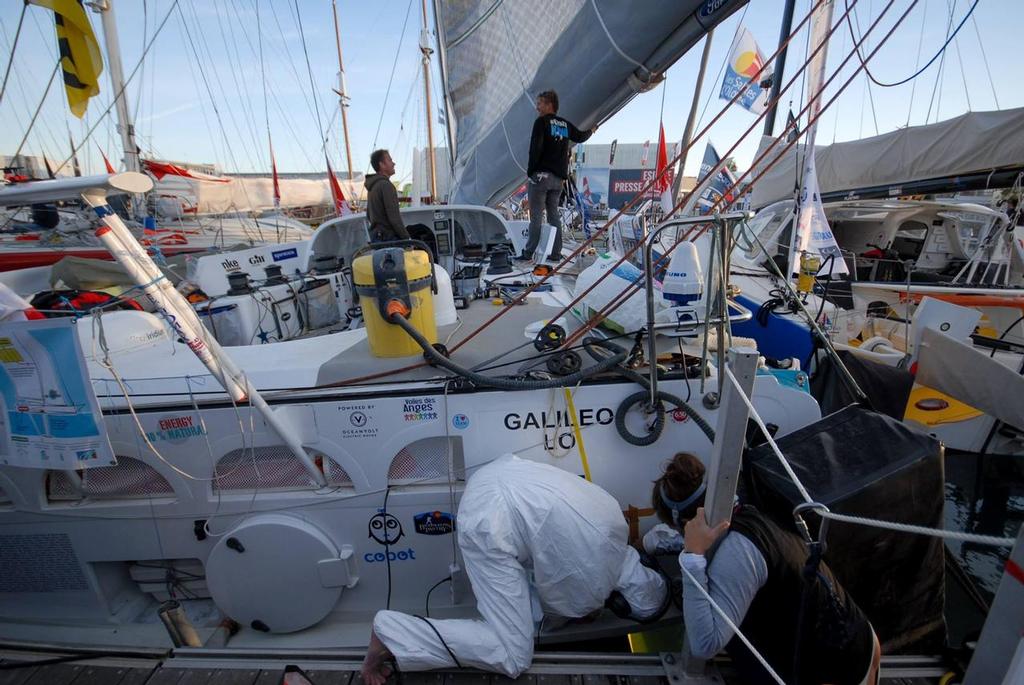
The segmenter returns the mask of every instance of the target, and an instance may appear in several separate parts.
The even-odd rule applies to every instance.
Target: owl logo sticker
[[[370,519],[368,525],[368,537],[372,538],[381,545],[395,545],[404,534],[400,521],[395,517],[384,512],[379,512]]]

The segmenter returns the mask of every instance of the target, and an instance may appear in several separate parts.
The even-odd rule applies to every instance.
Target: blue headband
[[[678,526],[679,512],[684,511],[698,500],[706,492],[706,482],[702,481],[696,490],[688,497],[681,501],[673,500],[667,496],[664,482],[660,485],[659,492],[663,504],[672,511],[672,516],[673,524]]]

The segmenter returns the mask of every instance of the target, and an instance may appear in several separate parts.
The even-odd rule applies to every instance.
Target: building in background
[[[656,143],[627,143],[617,142],[613,162],[611,158],[611,144],[583,144],[576,146],[574,170],[578,189],[588,203],[600,209],[618,210],[628,202],[646,185],[654,179],[656,171],[657,147]],[[684,177],[681,188],[687,192],[695,186],[696,178]],[[645,195],[645,199],[657,199],[659,195],[653,187]],[[675,156],[677,143],[672,143],[667,152],[670,159]],[[668,173],[670,184],[674,178],[674,167]]]

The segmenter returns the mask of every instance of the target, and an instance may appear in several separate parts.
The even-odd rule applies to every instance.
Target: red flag
[[[105,165],[106,173],[115,175],[116,171],[100,147],[100,153],[103,159]]]
[[[333,201],[335,206],[337,216],[345,216],[352,213],[352,211],[333,172],[328,159],[327,162],[327,173]]]
[[[272,142],[268,131],[268,140],[272,170],[273,202],[275,209],[280,209],[281,201],[281,195],[275,157],[273,151]]]
[[[670,212],[674,205],[671,194],[671,174],[668,168],[668,163],[664,129],[663,124],[660,125],[658,146],[655,189],[660,195],[661,205],[664,212]]]
[[[165,176],[179,176],[189,178],[196,180],[224,183],[230,182],[231,178],[218,177],[190,170],[170,163],[158,162],[151,160],[141,160],[145,170],[152,174],[157,180],[161,180]]]

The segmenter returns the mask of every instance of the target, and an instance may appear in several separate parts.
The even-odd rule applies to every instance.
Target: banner
[[[766,109],[768,98],[768,91],[760,88],[759,84],[771,76],[771,66],[758,73],[764,64],[764,58],[753,37],[746,28],[740,27],[730,49],[720,94],[720,99],[731,100],[739,91],[743,93],[736,103],[755,114],[762,114]]]
[[[30,0],[30,4],[34,4],[53,11],[63,79],[69,107],[73,115],[79,118],[84,116],[89,100],[100,92],[99,77],[103,69],[103,61],[99,46],[81,0]]]
[[[634,198],[641,189],[652,181],[656,175],[656,171],[652,169],[633,168],[635,169],[613,169],[608,172],[609,186],[607,206],[612,209],[618,209]],[[651,186],[642,199],[660,199],[661,192]],[[669,167],[666,177],[670,188],[674,177],[674,167]]]
[[[728,168],[722,167],[711,177],[712,171],[722,162],[714,146],[709,142],[706,147],[698,176],[701,180],[702,188],[696,203],[700,213],[710,213],[715,207],[715,203],[722,199],[718,206],[719,211],[729,205],[734,199],[732,192],[727,192],[735,183],[735,176]]]
[[[799,261],[798,256],[800,252],[817,253],[822,257],[822,275],[848,274],[848,270],[836,240],[828,224],[820,198],[815,159],[816,118],[820,111],[823,81],[828,49],[827,45],[812,58],[807,74],[808,81],[809,121],[815,122],[808,127],[805,142],[805,161],[800,192],[798,197],[796,227],[797,232],[796,253],[790,261],[790,269],[793,275],[797,272]],[[828,40],[827,33],[832,23],[833,2],[829,0],[817,8],[812,18],[810,46],[816,46]],[[828,260],[831,255],[834,259]]]
[[[22,322],[7,322],[0,324],[0,397],[3,403],[2,431],[4,435],[0,463],[21,467],[69,470],[117,464],[106,434],[101,412],[90,382],[82,350],[73,320],[68,317]]]

